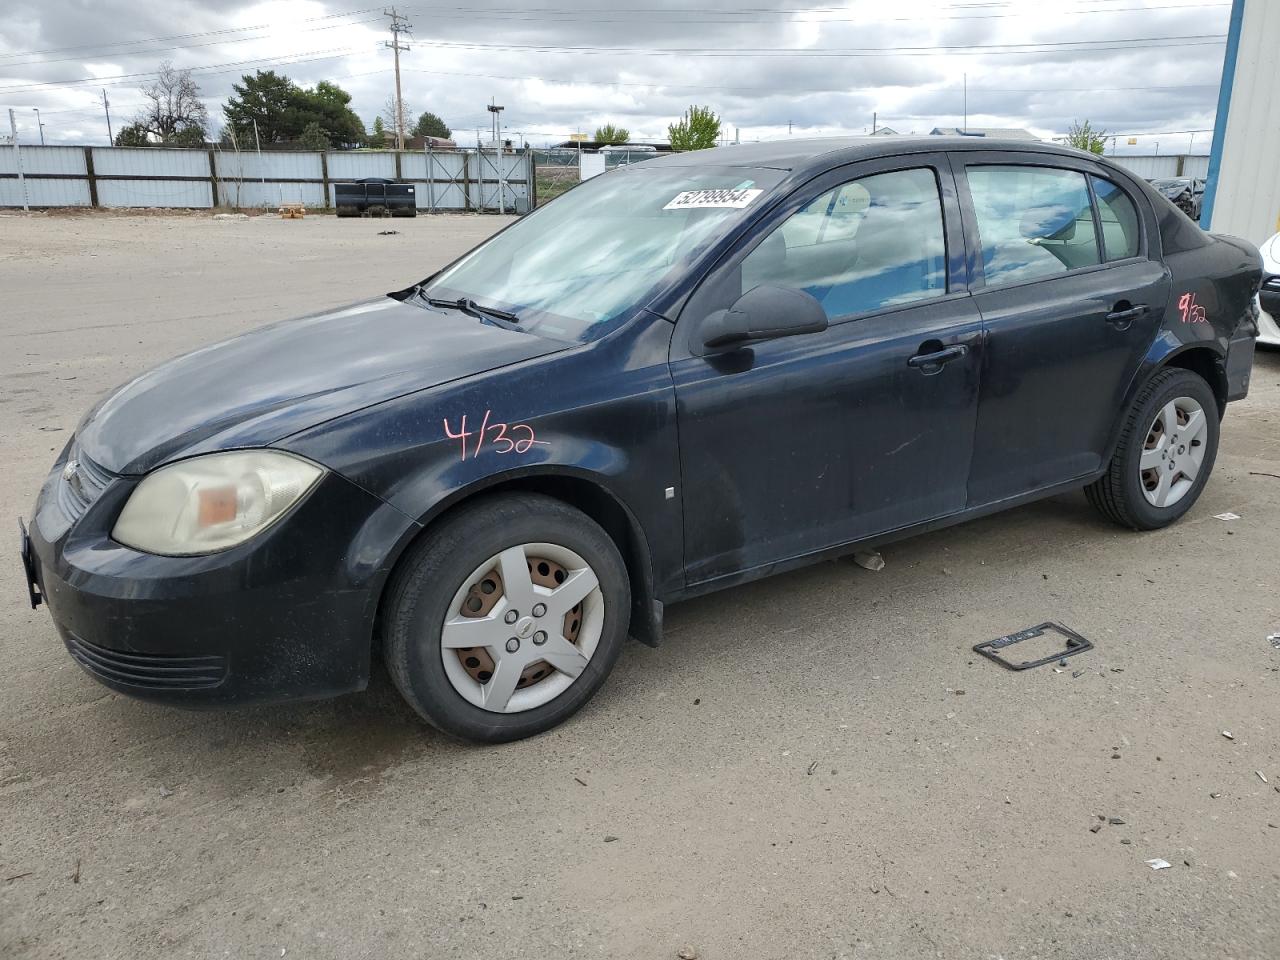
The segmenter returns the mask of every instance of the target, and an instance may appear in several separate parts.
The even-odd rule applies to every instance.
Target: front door
[[[686,574],[690,584],[731,576],[963,509],[979,386],[981,322],[961,277],[963,250],[954,183],[946,157],[927,155],[856,164],[813,181],[770,214],[743,246],[720,263],[704,281],[680,315],[670,364],[676,388],[685,522]],[[829,316],[828,330],[719,350],[705,349],[697,333],[703,320],[755,286],[766,283],[805,290],[819,300]]]
[[[1148,257],[1142,209],[1122,185],[1099,175],[1086,160],[1069,169],[1062,158],[1037,158],[1038,165],[1011,163],[1005,154],[966,156],[960,192],[972,226],[969,245],[980,252],[981,285],[973,294],[986,328],[986,351],[970,487],[970,506],[984,505],[1085,476],[1099,470],[1130,383],[1153,339],[1168,298],[1170,282],[1163,264]]]

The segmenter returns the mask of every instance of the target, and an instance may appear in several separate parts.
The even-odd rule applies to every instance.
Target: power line
[[[106,48],[176,40],[191,39],[271,28],[279,24],[261,24],[252,26],[238,27],[184,34],[105,43],[88,44],[39,50],[17,51],[0,54],[0,58],[20,56],[32,56],[76,50],[100,51]],[[378,8],[363,8],[357,10],[304,19],[298,22],[315,22],[357,15],[373,11]]]
[[[266,33],[254,36],[226,38],[207,42],[166,47],[152,47],[115,55],[121,57],[137,57],[169,52],[213,46],[219,46],[275,38],[282,34]],[[41,59],[0,63],[1,68],[69,62],[82,62],[95,56],[91,53],[55,59]],[[293,29],[286,32],[290,36],[302,33],[321,31],[379,22],[380,18],[371,18],[363,20],[350,21],[303,29]]]
[[[612,46],[496,43],[480,43],[461,41],[434,41],[432,45],[451,49],[502,50],[521,50],[549,53],[572,53],[622,55],[669,55],[707,57],[850,57],[937,55],[1016,55],[1058,50],[1084,52],[1190,46],[1217,45],[1225,42],[1226,34],[1166,36],[1097,40],[1028,42],[1027,43],[873,47],[861,48],[697,48],[656,48]]]
[[[283,66],[346,57],[363,51],[349,49],[335,48],[327,51],[312,51],[280,57],[262,57],[241,61],[188,68],[193,74],[205,74],[214,75],[227,72],[238,72],[237,68],[256,65]],[[44,81],[0,87],[0,94],[39,90],[49,87],[59,87],[85,84],[113,86],[124,83],[134,83],[139,79],[159,76],[158,70],[138,73],[114,75],[109,77],[93,77],[54,81]]]
[[[440,71],[407,68],[404,72],[459,78],[516,81],[533,81],[566,85],[617,87],[633,87],[647,89],[765,93],[777,92],[777,86],[692,85],[654,81],[649,82],[577,79],[563,79],[531,75],[498,75],[479,73]],[[1128,92],[1200,89],[1217,89],[1219,82],[1199,84],[1181,84],[1175,85],[1036,88],[980,87],[971,88],[981,92],[993,93],[1006,92],[1033,93],[1112,92]],[[825,89],[808,91],[814,94],[824,94],[846,92],[841,90]]]
[[[634,8],[601,10],[606,16],[584,14],[582,10],[539,8],[532,16],[529,10],[482,10],[458,8],[458,12],[440,12],[432,9],[428,14],[433,20],[441,19],[490,20],[502,22],[567,23],[670,23],[674,25],[693,24],[737,24],[808,23],[815,24],[838,23],[867,23],[867,17],[849,17],[821,16],[811,19],[817,13],[848,13],[848,8],[831,8],[827,11],[795,10],[745,12],[741,10],[673,10],[669,8]],[[1140,7],[1086,8],[1055,10],[1055,16],[1098,14],[1111,15],[1128,12],[1193,9],[1227,8],[1229,3],[1206,3],[1174,4]],[[986,13],[955,15],[930,14],[930,21],[1010,19],[1037,15],[1038,11],[1008,13]],[[919,16],[874,17],[875,22],[919,22]],[[961,9],[970,5],[957,5]]]

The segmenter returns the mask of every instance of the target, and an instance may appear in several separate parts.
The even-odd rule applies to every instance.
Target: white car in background
[[[1260,249],[1263,259],[1263,282],[1259,296],[1260,314],[1258,343],[1280,347],[1280,232],[1261,245]]]

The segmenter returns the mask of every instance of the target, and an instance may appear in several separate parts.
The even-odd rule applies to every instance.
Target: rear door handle
[[[968,352],[968,346],[961,344],[926,352],[919,352],[909,358],[907,362],[908,366],[921,370],[926,373],[933,373],[938,371],[947,363],[966,356]]]
[[[1145,315],[1148,311],[1147,305],[1143,304],[1128,306],[1117,304],[1115,309],[1106,315],[1106,321],[1122,330],[1126,328],[1135,320]]]

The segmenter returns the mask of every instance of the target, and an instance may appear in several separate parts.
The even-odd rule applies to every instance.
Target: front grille
[[[179,656],[137,653],[127,653],[96,646],[67,631],[64,638],[69,652],[88,672],[105,681],[145,689],[178,691],[216,687],[224,681],[228,673],[226,658],[218,655],[195,656]]]
[[[80,518],[92,503],[96,501],[108,484],[113,480],[114,476],[83,454],[75,445],[67,462],[76,464],[70,475],[65,474],[58,482],[57,497],[59,507],[69,520],[74,521]]]

